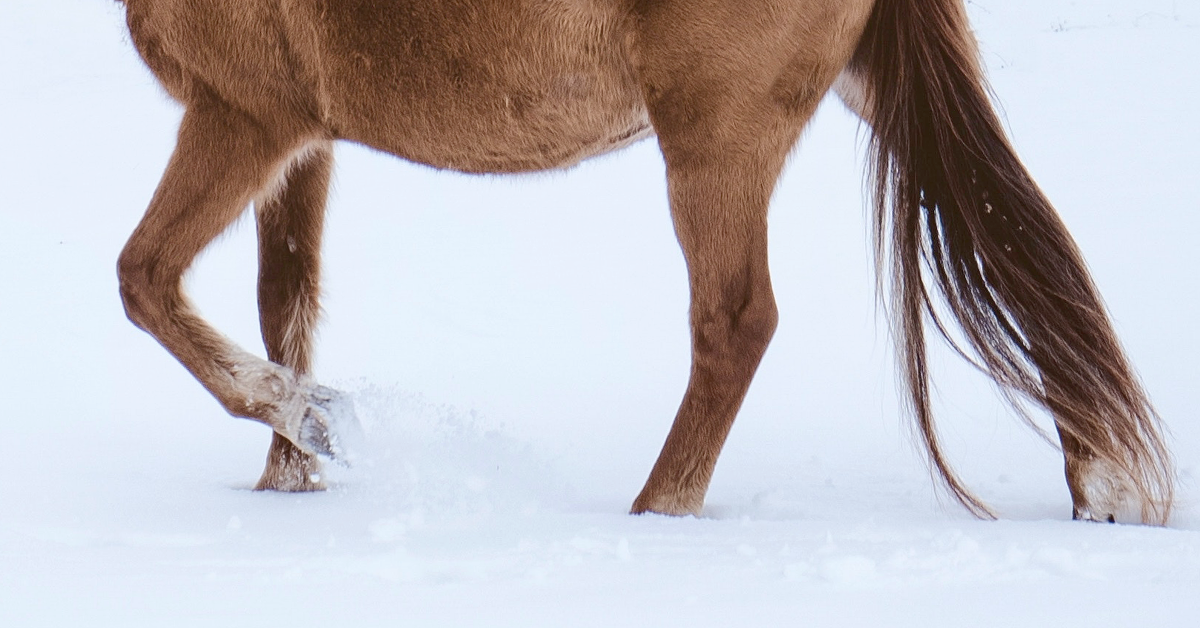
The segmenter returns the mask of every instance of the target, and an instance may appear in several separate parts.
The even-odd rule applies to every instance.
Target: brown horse
[[[353,414],[339,394],[309,379],[311,333],[318,316],[319,249],[334,140],[345,139],[439,168],[486,174],[563,168],[654,134],[666,161],[671,212],[690,276],[693,363],[687,390],[665,445],[632,512],[699,513],[720,450],[777,323],[767,262],[767,209],[779,172],[807,121],[831,86],[872,128],[877,265],[889,280],[901,372],[932,466],[958,500],[979,516],[991,513],[955,476],[941,453],[931,417],[925,333],[928,321],[945,337],[948,317],[961,329],[961,352],[993,378],[1023,417],[1028,406],[1048,409],[1057,424],[1076,519],[1109,520],[1130,508],[1147,523],[1165,523],[1171,507],[1173,470],[1154,411],[1125,358],[1079,252],[1054,211],[1013,152],[991,106],[961,0],[124,0],[133,43],[170,95],[185,106],[174,154],[144,217],[119,257],[120,290],[128,317],[164,345],[233,415],[261,421],[275,430],[260,488],[295,491],[323,488],[318,453],[338,458]],[[258,220],[260,322],[269,362],[239,349],[198,317],[181,290],[181,276],[199,253],[252,203]]]

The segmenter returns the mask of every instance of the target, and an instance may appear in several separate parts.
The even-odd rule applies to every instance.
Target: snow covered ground
[[[1003,515],[1000,522],[978,522],[936,494],[899,414],[886,329],[874,306],[861,177],[863,134],[835,100],[820,110],[778,190],[772,215],[773,270],[783,321],[717,469],[703,519],[624,515],[657,453],[685,384],[688,355],[685,272],[667,217],[662,162],[652,141],[563,173],[507,178],[471,178],[432,171],[342,145],[327,237],[326,301],[316,372],[322,381],[352,391],[370,437],[362,465],[334,472],[336,487],[320,495],[252,493],[270,434],[264,426],[229,418],[175,361],[124,318],[115,283],[115,257],[143,211],[171,148],[178,115],[131,50],[119,5],[105,0],[5,0],[0,7],[0,419],[0,626],[329,626],[595,626],[628,625],[999,626],[1194,625],[1200,613],[1200,427],[1198,404],[1200,220],[1196,170],[1200,165],[1200,6],[1186,0],[974,0],[969,8],[1015,144],[1080,241],[1133,360],[1173,432],[1182,499],[1169,529],[1072,523],[1059,455],[1011,418],[987,383],[948,354],[938,358],[939,412],[948,449],[970,484]],[[248,349],[258,350],[253,229],[248,219],[209,250],[191,275],[191,292],[210,319]]]

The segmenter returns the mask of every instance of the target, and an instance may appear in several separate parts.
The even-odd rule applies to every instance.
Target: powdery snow
[[[946,446],[968,482],[1003,515],[999,522],[978,522],[936,494],[899,414],[885,324],[876,312],[862,193],[862,132],[835,100],[822,107],[777,192],[772,215],[772,265],[783,321],[719,465],[703,519],[626,516],[668,428],[687,375],[686,281],[666,210],[662,162],[652,141],[563,173],[506,179],[436,173],[346,145],[340,147],[326,243],[325,308],[316,376],[352,394],[368,436],[354,469],[330,469],[334,487],[321,495],[252,493],[270,434],[262,425],[231,419],[151,338],[127,323],[116,292],[115,257],[143,211],[171,148],[179,115],[132,52],[119,4],[92,0],[8,0],[0,6],[4,202],[0,209],[0,394],[0,626],[311,626],[595,626],[628,625],[1001,626],[1192,625],[1200,614],[1200,431],[1196,379],[1200,207],[1195,192],[1200,140],[1200,12],[1194,3],[1163,0],[978,0],[969,3],[990,75],[1018,149],[1079,240],[1133,360],[1172,432],[1180,469],[1181,504],[1169,529],[1073,523],[1059,456],[1006,412],[987,382],[946,352],[937,353],[938,410]],[[208,318],[246,348],[258,353],[253,230],[246,220],[207,252],[191,274],[191,291]]]

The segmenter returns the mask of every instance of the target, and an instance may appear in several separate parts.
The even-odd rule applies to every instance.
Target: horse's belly
[[[652,129],[646,119],[621,126],[564,128],[562,132],[493,134],[471,138],[451,133],[439,135],[431,133],[423,137],[417,142],[403,142],[391,147],[383,141],[360,140],[364,143],[407,159],[436,167],[474,173],[515,173],[567,168],[591,157],[618,149],[652,135]]]
[[[641,93],[634,80],[625,50],[624,25],[607,0],[525,0],[517,2],[360,2],[364,14],[347,11],[325,15],[320,45],[323,96],[330,125],[338,135],[427,165],[473,172],[517,172],[562,167],[640,139],[651,132]]]
[[[436,98],[417,103],[377,105],[368,119],[344,117],[350,124],[334,124],[339,137],[359,142],[410,160],[440,168],[482,173],[524,172],[568,167],[590,157],[623,147],[653,133],[643,106],[635,101],[614,103],[598,98],[586,101],[535,100],[520,92],[508,95],[497,94],[481,107],[467,106]]]

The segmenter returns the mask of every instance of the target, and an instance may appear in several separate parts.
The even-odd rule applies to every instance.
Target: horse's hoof
[[[630,513],[635,515],[650,514],[656,514],[679,517],[692,516],[699,517],[703,506],[703,500],[688,500],[667,498],[661,495],[651,496],[644,491],[635,501],[631,508]]]
[[[352,401],[348,395],[334,389],[316,384],[307,391],[305,411],[299,426],[296,443],[300,448],[315,454],[327,457],[346,466],[350,464],[355,443],[361,438],[361,427],[356,415]]]
[[[1116,517],[1113,513],[1105,514],[1101,514],[1093,513],[1090,508],[1073,508],[1073,520],[1100,523],[1116,523]]]
[[[253,489],[256,491],[296,492],[294,493],[327,491],[327,485],[318,463],[314,460],[312,465],[301,465],[297,468],[286,466],[274,469],[267,468]]]
[[[1124,472],[1111,463],[1100,460],[1088,460],[1076,466],[1070,485],[1073,504],[1073,519],[1103,523],[1134,522],[1141,520],[1139,493],[1133,483]]]

